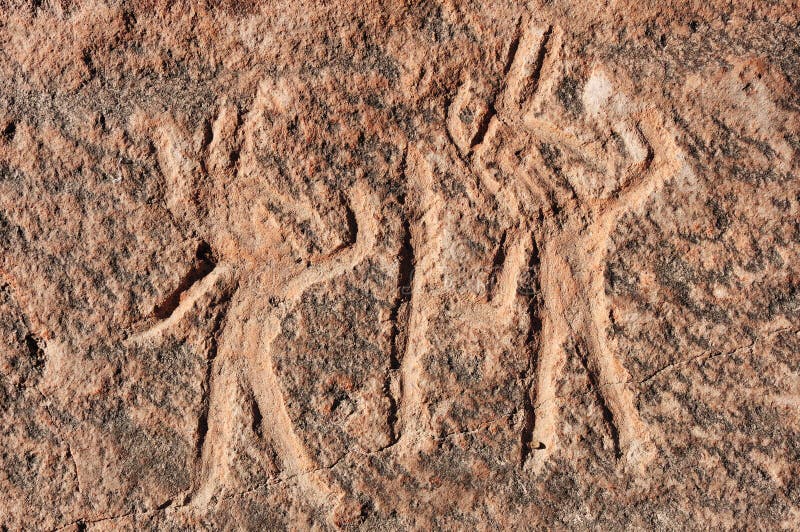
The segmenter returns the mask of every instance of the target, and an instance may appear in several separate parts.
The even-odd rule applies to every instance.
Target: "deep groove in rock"
[[[180,281],[176,288],[161,304],[157,305],[153,311],[153,315],[159,319],[166,319],[177,309],[180,303],[181,295],[204,278],[213,270],[216,265],[210,246],[205,241],[201,241],[198,245],[193,263],[189,270]]]
[[[97,69],[92,58],[91,51],[87,49],[83,51],[82,57],[82,61],[86,68],[89,75],[87,80],[83,83],[87,83],[92,80],[97,76]]]
[[[523,425],[521,433],[521,465],[524,465],[531,451],[535,449],[544,449],[544,445],[540,441],[534,448],[532,440],[535,423],[535,410],[531,390],[533,386],[532,381],[539,364],[539,351],[542,344],[541,340],[542,328],[542,302],[541,297],[540,264],[541,260],[538,245],[535,237],[531,237],[532,245],[527,274],[524,279],[523,294],[529,298],[528,306],[529,326],[526,341],[526,346],[529,351],[528,364],[524,377],[523,410]]]
[[[14,138],[16,134],[16,124],[14,121],[10,121],[3,130],[0,135],[5,142],[11,142]]]
[[[487,299],[493,298],[498,276],[501,272],[506,258],[506,247],[507,231],[504,231],[502,235],[492,262],[492,266],[489,275],[486,286],[486,291]]]
[[[549,42],[554,28],[550,25],[543,35],[535,60],[529,83],[527,84],[522,93],[523,101],[532,96],[538,91],[544,62],[549,50],[548,49]]]
[[[396,427],[398,419],[400,405],[391,390],[391,372],[400,369],[402,346],[406,340],[400,326],[400,314],[403,309],[407,315],[408,310],[407,306],[410,299],[411,285],[413,279],[414,255],[409,221],[404,218],[402,226],[403,233],[402,242],[397,256],[398,266],[398,272],[396,294],[395,300],[390,313],[391,330],[390,337],[390,353],[389,368],[390,372],[385,379],[383,392],[389,401],[389,410],[387,416],[387,422],[390,434],[390,444],[396,443],[397,439]]]
[[[257,438],[262,439],[263,437],[263,417],[257,402],[255,396],[251,394],[249,398],[251,411],[251,429],[254,434]]]
[[[595,396],[602,411],[603,418],[607,426],[613,442],[615,458],[620,459],[622,455],[619,436],[619,432],[614,420],[613,414],[608,406],[600,385],[595,374],[589,366],[585,349],[583,345],[579,343],[574,347],[575,353],[578,357],[588,376],[590,384],[595,392]]]
[[[25,343],[28,354],[32,362],[33,368],[41,375],[44,366],[46,362],[46,357],[44,349],[42,346],[42,340],[38,338],[31,333],[28,333],[25,337]]]
[[[348,234],[348,242],[346,247],[350,247],[356,243],[358,232],[358,225],[355,213],[347,202],[345,202],[345,217],[347,226]]]
[[[403,238],[401,246],[398,253],[398,268],[397,291],[394,304],[391,310],[390,318],[392,325],[390,353],[390,365],[391,369],[399,369],[400,365],[400,354],[401,350],[398,344],[400,339],[400,328],[398,322],[398,315],[403,304],[409,301],[413,276],[414,260],[414,253],[411,241],[411,234],[409,220],[403,220]]]
[[[508,53],[507,52],[503,73],[504,76],[508,74],[518,51],[519,44],[521,39],[521,17],[517,23],[517,27],[516,32],[509,46]]]
[[[208,362],[202,392],[201,410],[198,417],[197,428],[197,436],[195,444],[195,454],[197,459],[201,458],[208,431],[209,399],[209,392],[212,368],[213,364]]]
[[[493,103],[492,103],[482,118],[475,135],[470,144],[470,150],[482,144],[491,123],[492,119],[497,114]]]
[[[241,153],[242,143],[241,142],[236,142],[230,153],[230,166],[238,172],[238,168],[237,168]],[[236,136],[243,124],[243,118],[241,109],[237,105],[236,110],[236,122],[233,135],[234,137],[234,141],[236,141]]]
[[[223,323],[227,313],[231,299],[236,292],[237,286],[235,286],[231,289],[223,293],[218,300],[213,306],[220,307],[215,316],[212,329],[209,336],[209,347],[207,355],[205,373],[201,389],[202,395],[200,412],[198,416],[197,427],[197,438],[195,444],[195,453],[198,460],[202,457],[208,431],[208,420],[210,405],[210,398],[214,363],[216,359],[219,346],[219,336],[223,329]]]
[[[170,507],[173,503],[173,499],[168,499],[156,507],[156,511],[159,511],[164,510]]]
[[[212,124],[210,120],[206,119],[203,123],[203,136],[201,148],[203,151],[207,151],[214,138],[213,133],[213,129]]]
[[[358,222],[355,213],[349,203],[346,199],[342,199],[342,203],[345,211],[346,236],[343,242],[334,249],[330,254],[334,254],[351,247],[357,243],[359,227],[358,229]]]
[[[527,345],[531,346],[538,345],[538,340],[542,330],[541,312],[542,302],[540,275],[540,255],[538,245],[536,239],[532,237],[532,248],[530,257],[528,262],[527,285],[525,288],[529,297],[529,302],[528,311],[530,322],[527,339]]]

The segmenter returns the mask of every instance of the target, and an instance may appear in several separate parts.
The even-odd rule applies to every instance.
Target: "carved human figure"
[[[570,115],[563,109],[550,113],[560,83],[569,83],[558,72],[558,55],[564,43],[558,27],[541,27],[526,21],[501,87],[488,106],[472,81],[465,82],[449,109],[448,130],[468,169],[478,175],[486,190],[496,197],[516,226],[514,246],[524,245],[533,259],[538,316],[531,316],[531,328],[541,321],[530,364],[536,375],[531,380],[521,445],[523,463],[539,463],[557,447],[559,398],[557,390],[569,350],[582,358],[602,406],[609,412],[618,452],[633,466],[644,467],[654,455],[648,431],[639,416],[629,375],[614,352],[608,336],[610,308],[605,292],[604,270],[609,239],[621,217],[642,207],[658,188],[684,168],[683,157],[662,117],[654,110],[632,101],[614,87],[601,67],[594,70],[585,84],[580,103],[582,115],[565,124],[557,118]],[[483,111],[479,126],[465,127],[458,118],[467,106]],[[517,269],[526,267],[522,260],[510,264]]]
[[[213,270],[184,294],[178,307],[165,319],[129,338],[129,343],[153,342],[173,328],[195,308],[216,301],[229,301],[209,373],[206,435],[200,434],[201,483],[194,488],[192,504],[202,507],[236,485],[231,467],[237,434],[247,431],[242,397],[251,397],[265,423],[259,436],[268,439],[279,461],[283,479],[291,479],[314,501],[342,502],[343,494],[323,481],[314,471],[320,468],[297,433],[290,416],[272,356],[272,344],[281,331],[281,323],[309,288],[340,276],[358,265],[369,254],[377,236],[376,200],[366,185],[357,182],[346,194],[346,209],[350,210],[357,226],[353,241],[341,243],[328,253],[308,253],[309,243],[299,239],[276,213],[324,230],[324,222],[308,200],[285,195],[266,178],[257,156],[257,143],[265,114],[282,112],[280,92],[275,86],[261,85],[250,110],[241,118],[235,105],[222,104],[217,117],[200,148],[192,148],[192,140],[167,118],[162,117],[155,135],[160,164],[167,178],[167,204],[176,217],[201,228],[202,236],[215,252],[216,264]]]

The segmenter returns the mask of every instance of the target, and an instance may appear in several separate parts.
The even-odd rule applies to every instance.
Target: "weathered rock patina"
[[[550,1],[536,2],[119,2],[51,0],[13,3],[0,10],[0,530],[433,529],[798,529],[800,523],[800,7],[797,2]]]

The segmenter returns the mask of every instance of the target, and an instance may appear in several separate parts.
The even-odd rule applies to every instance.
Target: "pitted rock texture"
[[[4,4],[0,13],[0,530],[530,529],[799,529],[800,513],[800,6],[795,2],[718,1],[366,2],[119,2],[49,0]]]

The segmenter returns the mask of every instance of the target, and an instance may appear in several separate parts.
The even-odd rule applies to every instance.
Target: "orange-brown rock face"
[[[800,8],[796,2],[661,1],[423,2],[120,2],[48,0],[0,7],[0,530],[535,529],[798,529],[800,522]]]

